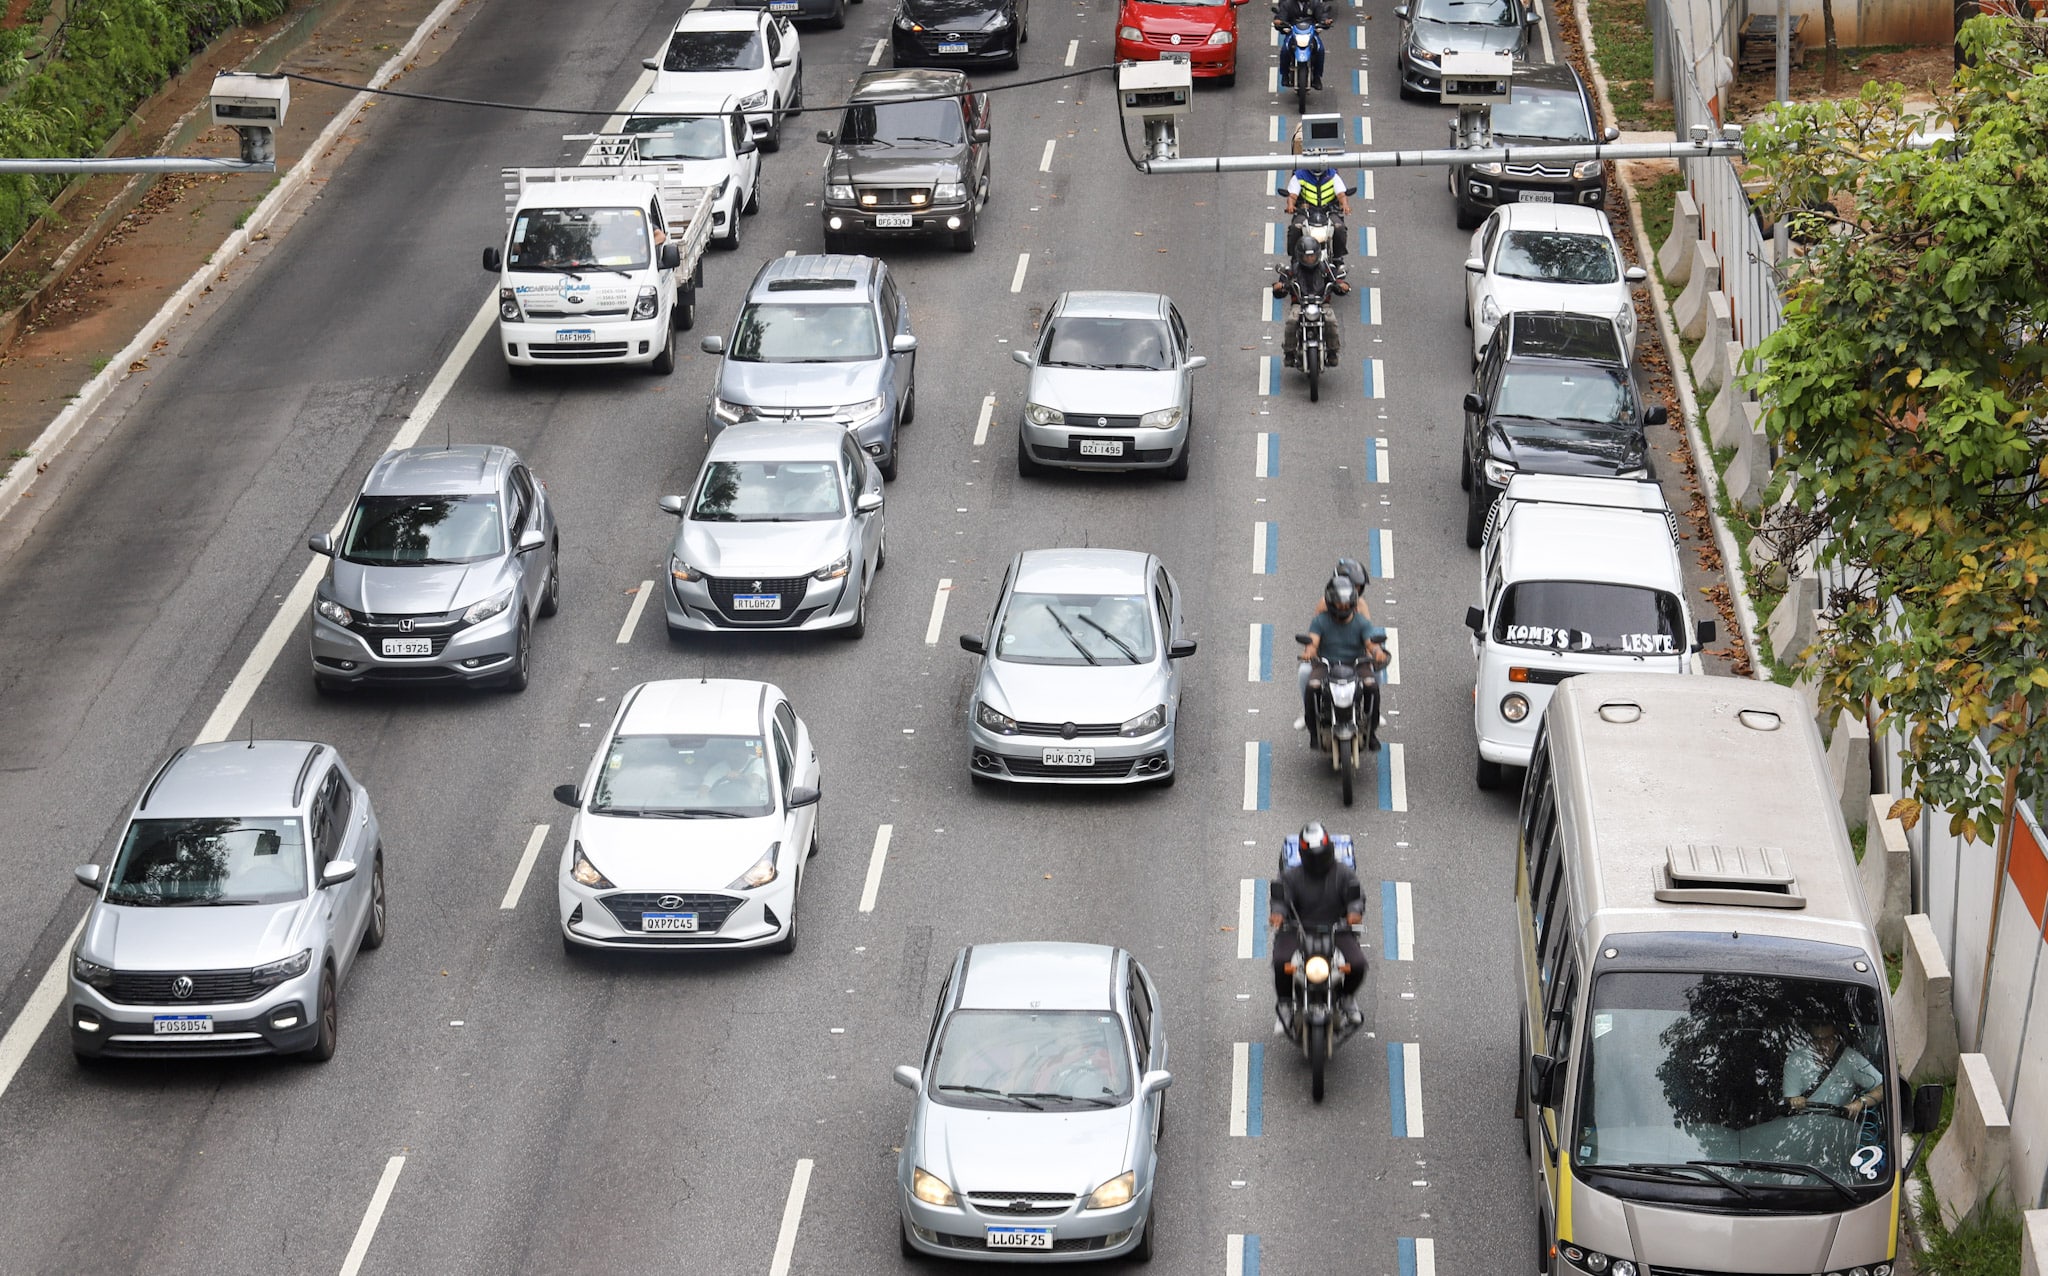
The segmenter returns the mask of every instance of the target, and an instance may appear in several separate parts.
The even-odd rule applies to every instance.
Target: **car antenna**
[[[254,723],[253,714],[248,717],[248,729],[249,733],[246,748],[253,750],[255,742]]]

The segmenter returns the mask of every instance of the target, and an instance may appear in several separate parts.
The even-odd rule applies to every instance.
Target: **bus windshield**
[[[1625,1194],[1627,1180],[1693,1184],[1743,1204],[1824,1211],[1872,1199],[1889,1190],[1893,1180],[1888,1047],[1877,989],[1827,980],[1728,972],[1610,972],[1594,983],[1574,1146],[1576,1170],[1615,1172],[1603,1185]]]

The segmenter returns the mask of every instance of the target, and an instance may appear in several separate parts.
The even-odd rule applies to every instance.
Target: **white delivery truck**
[[[1674,517],[1655,481],[1518,473],[1491,513],[1481,551],[1480,603],[1466,613],[1476,660],[1474,716],[1478,755],[1476,782],[1484,790],[1500,786],[1503,766],[1526,767],[1553,688],[1573,674],[1601,672],[1700,674],[1699,650],[1716,637],[1713,620],[1694,621],[1687,602]]]
[[[515,376],[532,367],[572,364],[643,364],[661,376],[675,369],[674,332],[692,327],[703,254],[712,229],[713,190],[687,182],[683,164],[645,163],[504,170],[509,222],[504,246],[483,251],[484,270],[499,275],[499,333],[502,353]]]

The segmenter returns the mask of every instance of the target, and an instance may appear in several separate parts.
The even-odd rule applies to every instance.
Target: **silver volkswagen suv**
[[[334,560],[317,591],[309,631],[315,686],[325,694],[368,683],[433,681],[471,685],[493,683],[517,692],[529,684],[532,627],[538,618],[554,615],[559,605],[559,533],[546,489],[514,451],[494,445],[421,446],[388,452],[373,466],[338,538],[325,534],[310,537],[308,548]]]
[[[366,793],[330,746],[299,741],[243,740],[187,747],[165,763],[139,797],[109,869],[90,863],[75,870],[78,882],[98,892],[72,955],[68,1021],[74,1052],[83,1063],[110,1056],[154,1057],[296,1053],[321,1061],[333,1056],[338,1031],[338,992],[360,950],[378,948],[386,937],[384,862],[379,825]]]

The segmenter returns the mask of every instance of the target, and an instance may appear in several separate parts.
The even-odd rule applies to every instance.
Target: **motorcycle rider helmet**
[[[1305,871],[1314,876],[1320,877],[1329,874],[1336,860],[1334,843],[1321,821],[1311,821],[1302,827],[1298,840],[1301,862]]]
[[[1304,239],[1299,251],[1299,261],[1302,267],[1312,269],[1318,266],[1320,262],[1320,250],[1313,239]]]
[[[1364,586],[1370,582],[1369,572],[1358,559],[1346,557],[1341,557],[1336,561],[1335,574],[1347,577],[1362,592]]]
[[[1330,614],[1340,620],[1347,620],[1355,610],[1359,596],[1358,587],[1348,575],[1340,572],[1333,575],[1326,587],[1324,594],[1325,607]]]

